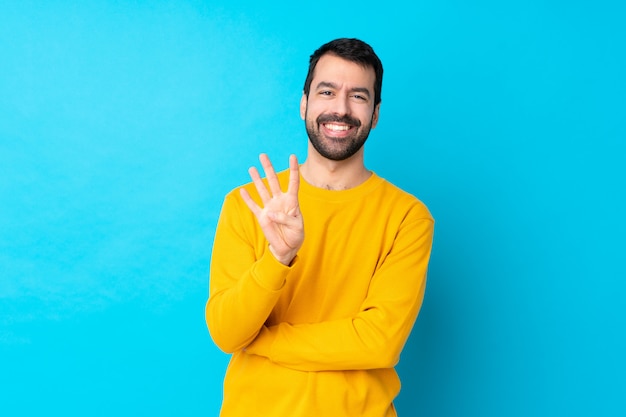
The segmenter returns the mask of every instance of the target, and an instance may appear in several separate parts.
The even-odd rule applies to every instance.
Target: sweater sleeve
[[[212,339],[221,350],[230,353],[242,349],[256,337],[277,301],[290,269],[277,261],[265,246],[264,241],[255,234],[254,217],[240,201],[237,194],[231,192],[225,199],[216,230],[211,260],[209,294],[205,309],[205,318]]]
[[[342,319],[316,323],[295,325],[284,323],[262,329],[254,341],[244,350],[248,353],[268,357],[271,361],[296,370],[307,371],[321,371],[389,368],[395,366],[412,328],[422,303],[425,289],[427,268],[432,246],[434,223],[431,218],[410,221],[402,225],[396,237],[392,249],[372,278],[368,293],[356,315]]]

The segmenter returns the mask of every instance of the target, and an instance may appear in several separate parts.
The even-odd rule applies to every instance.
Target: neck
[[[309,149],[309,153],[307,158],[300,168],[301,175],[308,183],[316,187],[331,190],[344,190],[356,187],[364,182],[371,176],[371,172],[364,167],[363,153],[363,149],[348,159],[341,161],[335,161],[324,158],[316,152]]]

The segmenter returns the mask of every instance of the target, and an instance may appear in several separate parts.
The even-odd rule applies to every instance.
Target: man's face
[[[300,111],[301,116],[305,122],[307,133],[314,148],[319,154],[328,159],[338,161],[348,159],[360,151],[368,136],[371,129],[376,126],[378,119],[379,105],[374,106],[374,90],[375,74],[374,70],[336,56],[327,54],[321,57],[317,63],[311,84],[308,98],[304,94],[301,100]]]

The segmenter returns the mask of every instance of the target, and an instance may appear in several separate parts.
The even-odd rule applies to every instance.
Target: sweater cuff
[[[258,284],[265,289],[272,291],[278,291],[284,286],[287,275],[289,274],[293,266],[297,261],[297,255],[291,263],[289,267],[276,260],[269,250],[266,250],[259,260],[253,265],[251,272]]]

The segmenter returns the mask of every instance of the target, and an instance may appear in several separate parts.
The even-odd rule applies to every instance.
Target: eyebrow
[[[352,93],[357,92],[365,94],[368,98],[372,97],[370,92],[368,88],[363,87],[355,87],[348,90]],[[322,81],[317,84],[317,89],[324,88],[331,88],[336,89],[338,88],[336,84],[331,82]]]

